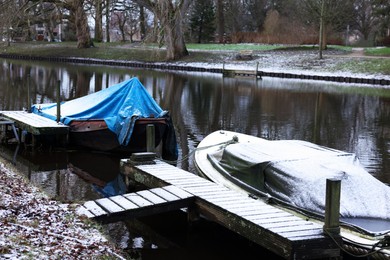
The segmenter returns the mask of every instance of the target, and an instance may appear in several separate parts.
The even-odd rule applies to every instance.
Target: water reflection
[[[301,139],[337,149],[356,153],[363,163],[374,176],[383,181],[390,183],[389,169],[390,137],[390,89],[363,86],[296,80],[286,80],[267,78],[258,81],[251,79],[235,79],[223,78],[217,74],[152,71],[104,66],[84,66],[76,64],[44,63],[33,63],[22,61],[1,60],[0,110],[20,110],[27,107],[29,103],[55,102],[57,84],[61,84],[61,100],[68,100],[89,94],[132,77],[137,76],[163,109],[169,110],[173,118],[179,144],[179,167],[195,173],[192,157],[186,157],[207,134],[221,128],[271,139]]]

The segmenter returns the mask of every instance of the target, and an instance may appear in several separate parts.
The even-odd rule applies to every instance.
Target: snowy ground
[[[353,72],[354,68],[348,68],[342,64],[353,62],[350,64],[357,64],[373,58],[378,59],[390,59],[390,57],[376,57],[364,56],[360,48],[355,48],[352,53],[347,53],[337,50],[328,50],[323,52],[323,59],[319,59],[318,51],[296,51],[281,51],[253,52],[252,60],[245,61],[237,59],[238,52],[221,52],[221,59],[225,62],[217,61],[193,62],[176,62],[173,64],[207,68],[217,68],[251,70],[257,70],[267,72],[280,72],[301,75],[336,76],[375,79],[383,79],[390,80],[390,74],[376,74],[360,72]]]
[[[122,258],[106,238],[94,227],[90,225],[93,223],[78,217],[74,214],[76,205],[60,204],[57,201],[49,199],[19,175],[13,172],[1,162],[0,165],[0,259],[120,259]]]

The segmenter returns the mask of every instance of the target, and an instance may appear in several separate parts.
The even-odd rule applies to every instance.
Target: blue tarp
[[[119,83],[108,88],[80,98],[61,103],[61,116],[60,120],[63,124],[68,125],[74,120],[104,119],[109,129],[116,134],[121,145],[128,145],[136,119],[141,118],[154,117],[158,118],[163,117],[167,117],[168,112],[161,109],[159,106],[137,78],[133,78]],[[36,104],[32,106],[32,112],[53,120],[57,120],[57,108],[55,103],[49,104]]]

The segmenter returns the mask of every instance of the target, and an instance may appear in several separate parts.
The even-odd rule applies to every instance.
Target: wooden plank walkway
[[[121,204],[122,198],[108,198],[85,203],[82,208],[84,214],[96,219],[107,221],[116,221],[124,217],[135,217],[145,214],[150,214],[182,207],[190,207],[190,213],[196,212],[212,221],[214,221],[287,259],[306,259],[340,257],[340,250],[331,238],[323,234],[323,226],[316,223],[305,220],[286,211],[214,183],[191,173],[157,160],[154,164],[134,165],[126,160],[121,160],[121,171],[132,179],[154,189],[141,192],[123,195],[126,199],[141,198],[146,198],[145,193],[150,192],[160,197],[161,201],[147,198],[152,204],[146,204],[144,208],[140,203],[134,209]],[[181,198],[177,200],[170,200],[162,195],[167,191],[174,196]],[[115,204],[115,206],[109,206],[108,201]],[[186,194],[183,198],[178,194]],[[163,208],[168,206],[172,208]]]
[[[24,111],[0,111],[0,116],[8,119],[14,121],[16,127],[26,131],[34,135],[38,135],[61,134],[67,134],[69,130],[68,126],[61,124],[59,124],[53,120],[43,117],[33,113],[29,113]]]
[[[160,188],[156,188],[137,192],[105,198],[85,202],[82,206],[78,208],[78,214],[84,215],[97,221],[104,223],[109,223],[119,221],[128,218],[133,218],[157,214],[189,207],[194,203],[195,197],[191,194],[172,185],[171,185]]]

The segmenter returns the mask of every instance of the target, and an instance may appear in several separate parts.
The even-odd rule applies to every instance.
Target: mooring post
[[[147,139],[146,142],[146,151],[149,152],[154,152],[155,148],[155,128],[153,124],[149,124],[147,125],[146,134]]]
[[[337,179],[326,179],[326,192],[325,215],[325,220],[323,230],[328,234],[334,236],[338,236],[340,233],[339,217],[340,213],[340,206],[341,184],[341,180]]]
[[[30,84],[31,78],[29,73],[27,77],[28,78],[27,91],[27,109],[26,109],[28,113],[29,113],[33,112],[31,110],[31,104],[30,89]]]
[[[60,92],[61,82],[62,81],[58,80],[57,91],[56,95],[57,107],[57,123],[60,122],[61,115],[60,102]]]

